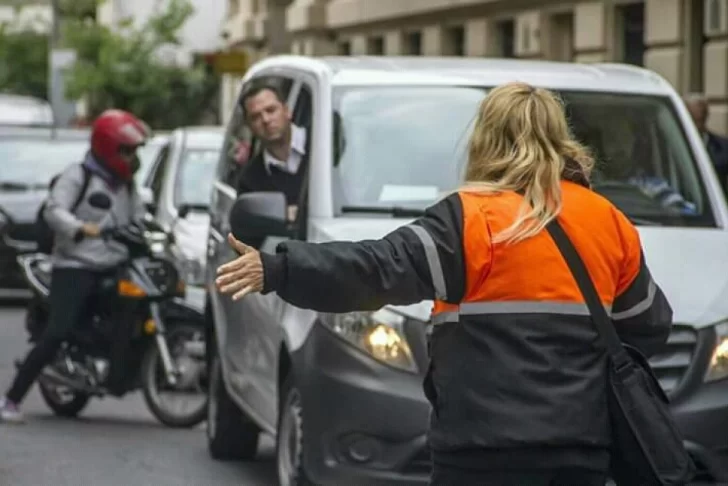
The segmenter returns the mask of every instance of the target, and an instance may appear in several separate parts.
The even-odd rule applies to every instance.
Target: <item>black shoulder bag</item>
[[[554,219],[546,228],[559,249],[580,289],[590,312],[592,320],[610,355],[607,371],[608,385],[607,393],[612,437],[610,474],[619,486],[675,486],[687,484],[695,474],[695,467],[683,444],[683,439],[670,412],[668,398],[660,386],[645,356],[636,349],[621,342],[579,254],[558,222]]]

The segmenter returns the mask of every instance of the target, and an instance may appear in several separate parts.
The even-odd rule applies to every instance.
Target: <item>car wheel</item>
[[[212,362],[208,392],[207,423],[207,440],[209,453],[215,460],[246,460],[253,459],[257,452],[260,432],[260,428],[246,416],[232,400],[228,394],[223,381],[221,364],[219,358],[215,356]]]
[[[310,481],[306,474],[303,461],[304,453],[303,426],[303,411],[300,392],[293,381],[293,377],[289,375],[284,382],[280,391],[280,402],[276,446],[276,456],[279,482],[279,486],[311,486],[315,483]]]

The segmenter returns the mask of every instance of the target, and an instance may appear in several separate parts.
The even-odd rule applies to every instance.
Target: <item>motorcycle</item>
[[[202,422],[206,416],[207,408],[204,314],[184,301],[185,286],[175,265],[165,252],[172,237],[149,218],[143,223],[105,230],[101,236],[127,246],[129,258],[111,277],[101,280],[99,294],[88,310],[88,317],[62,345],[55,360],[42,371],[38,383],[42,398],[57,416],[75,417],[86,407],[91,398],[110,395],[118,397],[141,388],[147,407],[160,422],[171,427],[192,427]],[[47,325],[51,274],[51,256],[41,253],[19,255],[17,259],[33,296],[25,319],[30,342],[36,342]],[[160,398],[164,392],[197,396],[201,403],[186,412],[176,411]]]

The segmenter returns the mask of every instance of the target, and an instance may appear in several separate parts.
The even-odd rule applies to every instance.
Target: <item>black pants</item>
[[[449,466],[434,464],[433,471],[430,482],[430,486],[604,486],[607,478],[606,474],[582,469],[538,470],[528,471],[501,471],[466,469]]]
[[[53,360],[61,344],[78,325],[82,324],[91,299],[95,296],[98,281],[107,274],[82,269],[60,268],[53,270],[50,294],[50,312],[48,325],[40,338],[28,354],[20,367],[13,383],[6,395],[8,399],[16,403],[20,403],[27,393],[44,367]]]

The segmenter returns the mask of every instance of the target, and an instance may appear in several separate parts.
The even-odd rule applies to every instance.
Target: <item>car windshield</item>
[[[178,172],[174,194],[174,203],[177,208],[183,204],[187,204],[200,207],[209,205],[210,196],[216,173],[216,169],[220,154],[219,150],[209,149],[189,149],[183,154]]]
[[[2,160],[2,170],[0,170],[0,182],[4,187],[15,186],[19,189],[30,188],[43,188],[48,186],[50,179],[71,164],[81,162],[84,158],[88,148],[88,140],[53,140],[28,138],[20,140],[16,139],[0,141],[0,160]]]
[[[487,91],[480,87],[340,87],[334,92],[334,196],[337,213],[344,207],[424,209],[461,184],[467,156],[467,144],[477,108]],[[593,92],[558,92],[565,102],[567,114],[575,137],[593,150],[597,163],[593,177],[594,189],[608,198],[638,225],[716,226],[707,195],[693,156],[670,100],[664,97]]]

